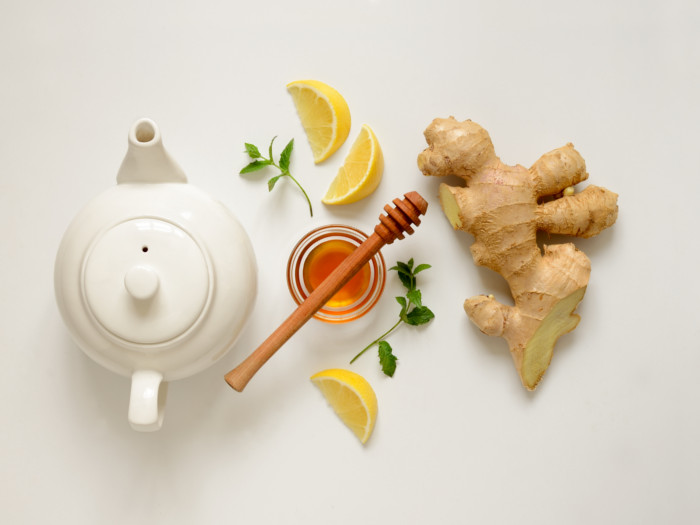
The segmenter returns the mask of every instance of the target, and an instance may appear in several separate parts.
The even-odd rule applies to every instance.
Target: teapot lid
[[[87,308],[98,323],[114,336],[126,342],[142,345],[150,345],[168,342],[186,333],[205,312],[213,286],[213,276],[206,252],[191,235],[176,225],[160,218],[141,217],[127,220],[110,228],[97,238],[84,259],[82,275],[82,286]]]

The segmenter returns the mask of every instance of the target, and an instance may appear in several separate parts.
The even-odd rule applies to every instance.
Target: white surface
[[[697,2],[424,2],[412,1],[310,2],[5,2],[0,19],[0,219],[2,226],[0,294],[0,523],[529,523],[695,523],[699,512],[700,464],[698,277],[698,77],[700,13]],[[171,384],[163,429],[150,435],[132,431],[126,419],[130,382],[94,364],[74,345],[60,319],[53,297],[53,260],[63,232],[80,207],[114,183],[132,122],[145,115],[158,122],[166,146],[194,184],[215,195],[236,213],[252,237],[260,267],[260,294],[249,325],[234,351],[206,372]],[[528,165],[542,154],[571,140],[586,159],[591,182],[620,193],[619,222],[598,237],[576,243],[592,259],[593,271],[577,330],[561,339],[548,373],[534,395],[522,389],[503,341],[481,335],[461,311],[463,299],[482,292],[508,294],[500,277],[471,263],[469,235],[451,231],[436,202],[437,182],[420,176],[414,159],[424,145],[422,131],[434,116],[471,118],[488,129],[503,161]],[[342,367],[370,337],[392,323],[400,289],[394,277],[373,315],[348,326],[307,325],[275,356],[241,395],[226,387],[222,375],[258,345],[293,308],[284,280],[285,259],[294,240],[317,224],[338,221],[370,230],[383,204],[413,188],[427,196],[432,207],[414,236],[383,250],[388,263],[412,257],[435,266],[420,278],[425,300],[437,316],[425,329],[403,329],[390,338],[401,363],[393,380],[382,377],[373,355],[364,357],[351,367],[373,383],[381,406],[375,433],[364,449],[334,416],[307,377],[326,367]],[[327,164],[315,166],[284,83],[299,78],[320,78],[341,90],[354,115],[350,140]],[[377,132],[386,156],[386,176],[374,196],[347,208],[327,209],[319,201],[356,134],[365,121]],[[281,146],[295,137],[292,171],[308,189],[316,212],[311,220],[299,191],[284,182],[268,194],[263,177],[239,177],[244,140],[264,146],[275,134]]]

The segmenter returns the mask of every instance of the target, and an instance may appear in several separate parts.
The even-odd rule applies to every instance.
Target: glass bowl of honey
[[[349,255],[369,237],[357,228],[345,225],[332,224],[314,229],[302,237],[295,246],[289,258],[287,266],[287,281],[290,292],[297,305],[301,304],[326,277]],[[344,323],[360,318],[375,306],[383,291],[386,278],[386,268],[383,256],[379,252],[359,270],[313,317],[322,321],[332,323]]]

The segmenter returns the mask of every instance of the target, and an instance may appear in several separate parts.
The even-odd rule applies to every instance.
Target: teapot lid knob
[[[157,293],[159,285],[159,278],[157,272],[150,266],[137,264],[130,268],[126,273],[124,279],[124,284],[129,294],[135,299],[141,301],[145,301],[151,299]]]

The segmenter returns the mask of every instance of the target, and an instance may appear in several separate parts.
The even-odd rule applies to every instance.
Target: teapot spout
[[[152,120],[144,118],[135,122],[130,130],[128,138],[128,150],[123,160],[117,176],[117,183],[150,183],[173,182],[186,183],[187,179],[181,168],[171,157],[164,148],[159,128]]]

